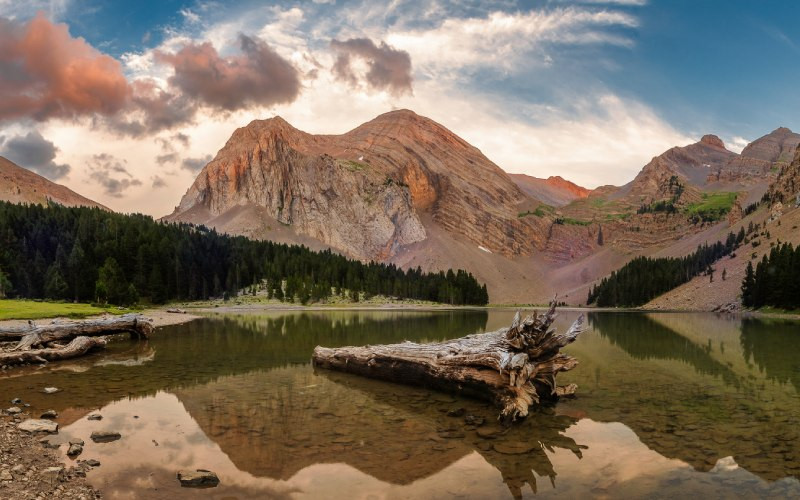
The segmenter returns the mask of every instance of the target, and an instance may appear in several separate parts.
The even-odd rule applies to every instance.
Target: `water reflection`
[[[233,498],[500,497],[549,496],[673,497],[694,494],[709,496],[799,496],[800,448],[796,426],[800,413],[796,351],[798,323],[732,319],[710,315],[601,313],[589,315],[592,329],[567,349],[581,364],[563,378],[580,386],[578,398],[540,409],[520,425],[505,430],[495,424],[496,409],[481,402],[333,372],[315,372],[308,362],[313,346],[440,340],[506,325],[512,311],[427,312],[286,312],[257,315],[220,316],[162,330],[149,344],[113,341],[107,353],[42,369],[31,368],[0,379],[0,398],[23,397],[35,412],[49,407],[60,412],[61,442],[75,436],[88,441],[82,458],[97,458],[103,465],[89,475],[112,498],[228,497]],[[211,468],[223,478],[221,487],[199,493],[179,489],[173,474],[180,467]],[[124,436],[118,443],[95,444],[86,439],[92,430],[119,430]],[[556,327],[565,329],[578,313],[565,312]],[[99,422],[87,421],[86,414],[99,408],[106,418]],[[63,390],[53,395],[42,395],[37,389],[53,385]]]

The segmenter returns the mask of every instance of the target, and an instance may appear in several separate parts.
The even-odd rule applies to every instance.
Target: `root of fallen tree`
[[[0,342],[18,341],[17,345],[6,351],[0,351],[0,365],[14,365],[35,362],[44,362],[68,359],[80,356],[95,348],[103,348],[107,342],[101,337],[121,333],[128,333],[133,337],[148,339],[154,329],[152,321],[137,314],[127,314],[121,316],[79,321],[55,321],[46,325],[37,325],[31,322],[25,327],[18,327],[0,330]]]
[[[334,348],[316,347],[312,358],[315,366],[401,383],[424,386],[492,401],[501,408],[500,420],[510,421],[527,416],[530,407],[544,399],[551,399],[574,393],[577,387],[573,383],[565,387],[557,387],[555,379],[558,373],[572,369],[578,364],[577,360],[560,352],[560,348],[574,341],[583,329],[584,319],[582,314],[564,334],[557,334],[550,327],[556,316],[554,301],[547,312],[541,315],[534,313],[523,320],[517,311],[510,327],[493,332],[473,335],[439,343],[423,344],[408,342],[400,344]]]

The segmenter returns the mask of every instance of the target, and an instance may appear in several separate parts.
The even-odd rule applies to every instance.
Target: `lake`
[[[643,498],[731,498],[800,497],[800,322],[751,319],[713,314],[596,312],[588,315],[588,330],[564,351],[578,358],[580,366],[558,378],[560,384],[578,383],[577,397],[535,409],[525,421],[506,429],[495,424],[498,410],[487,403],[339,373],[314,370],[309,361],[314,347],[440,340],[508,326],[513,310],[431,311],[292,311],[212,316],[183,325],[163,328],[146,344],[122,338],[112,341],[105,352],[43,368],[27,367],[0,376],[0,398],[7,403],[16,396],[31,404],[32,413],[51,408],[59,412],[60,433],[52,439],[61,444],[76,436],[87,441],[80,459],[96,458],[102,465],[88,473],[91,482],[109,499],[146,498],[545,498],[552,497]],[[181,488],[174,474],[183,467],[215,470],[222,484],[204,491]],[[93,430],[114,430],[123,433],[119,441],[97,444],[87,438]],[[486,423],[477,427],[447,413],[461,408]],[[555,325],[565,330],[579,313],[564,310]],[[47,385],[62,389],[56,394],[42,394]],[[86,419],[94,411],[104,415],[100,422]]]

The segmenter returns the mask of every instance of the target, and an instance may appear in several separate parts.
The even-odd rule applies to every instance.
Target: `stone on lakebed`
[[[202,469],[195,470],[182,470],[177,473],[177,477],[180,482],[182,487],[197,487],[201,488],[206,487],[216,487],[219,483],[219,477],[213,472]]]
[[[27,419],[16,426],[19,430],[32,433],[41,432],[56,433],[59,427],[57,423],[50,420],[38,419]]]

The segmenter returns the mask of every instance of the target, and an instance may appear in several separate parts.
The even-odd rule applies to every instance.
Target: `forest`
[[[751,308],[760,308],[766,306],[770,306],[790,310],[800,308],[800,245],[795,249],[791,243],[774,246],[768,255],[764,255],[754,268],[752,261],[748,263],[742,285],[742,305]]]
[[[600,307],[634,307],[643,305],[658,296],[682,284],[703,273],[709,275],[710,281],[714,279],[714,271],[712,264],[721,258],[732,253],[747,238],[743,227],[737,234],[729,233],[724,243],[718,242],[712,245],[704,244],[691,254],[682,258],[659,258],[637,257],[590,289],[586,304],[595,304]],[[724,280],[726,278],[724,269],[719,278]]]
[[[252,294],[264,289],[270,298],[306,303],[323,301],[336,294],[355,301],[379,295],[463,305],[485,305],[488,301],[487,289],[465,270],[423,273],[420,268],[403,270],[392,264],[364,263],[346,258],[329,251],[315,252],[303,246],[294,246],[225,235],[202,226],[158,222],[147,216],[118,214],[95,208],[11,204],[0,201],[0,296],[128,305],[140,302],[160,303],[234,296],[243,289]]]

